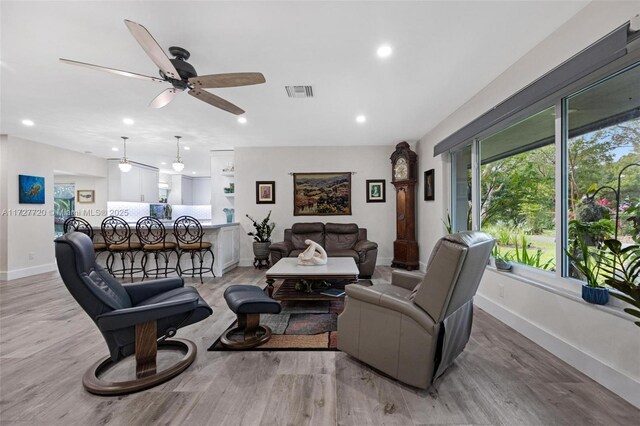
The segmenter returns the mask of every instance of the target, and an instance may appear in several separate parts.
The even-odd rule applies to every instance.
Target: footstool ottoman
[[[231,329],[224,333],[220,340],[225,347],[232,349],[246,349],[258,346],[266,342],[270,339],[272,334],[271,330],[268,326],[260,325],[260,314],[277,314],[281,312],[281,305],[276,301],[272,299],[259,288],[254,286],[246,285],[232,285],[225,290],[224,295],[225,300],[228,306],[233,312],[237,314],[237,327]],[[231,338],[235,335],[242,334],[242,338]]]

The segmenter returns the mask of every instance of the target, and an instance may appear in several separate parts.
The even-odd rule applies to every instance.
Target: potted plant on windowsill
[[[254,237],[253,247],[254,255],[257,260],[264,260],[269,258],[269,249],[271,242],[271,238],[272,232],[275,227],[275,223],[269,222],[271,213],[269,210],[268,216],[259,223],[253,218],[247,214],[246,217],[251,220],[255,229],[255,232],[248,232],[248,235]]]
[[[513,265],[511,261],[508,256],[508,253],[504,255],[500,253],[500,248],[496,245],[494,247],[492,255],[494,259],[494,263],[497,270],[505,272],[511,271]]]
[[[570,249],[565,251],[575,269],[582,275],[586,282],[582,287],[582,298],[589,303],[603,305],[609,302],[609,292],[607,288],[602,286],[599,280],[602,263],[602,253],[600,249],[595,252],[590,251],[587,242],[582,238],[577,238],[574,242],[576,249],[573,253]]]
[[[620,294],[612,292],[611,295],[632,305],[635,308],[624,308],[625,312],[640,319],[640,244],[635,244],[623,248],[620,241],[613,239],[608,239],[603,242],[608,250],[607,255],[602,256],[601,267],[606,284],[622,293]],[[640,320],[634,322],[640,328]]]

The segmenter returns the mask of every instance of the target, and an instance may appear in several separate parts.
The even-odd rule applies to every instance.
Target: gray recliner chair
[[[379,284],[369,287],[354,284],[346,286],[345,308],[338,318],[338,349],[407,384],[424,389],[428,388],[435,379],[440,376],[463,350],[470,336],[473,311],[473,298],[485,269],[495,240],[487,234],[480,232],[463,232],[443,237],[436,245],[429,260],[426,272],[423,276],[413,273],[393,271],[391,284]]]
[[[80,232],[71,232],[55,240],[57,266],[63,281],[71,294],[94,322],[103,335],[111,356],[94,364],[83,376],[83,385],[89,392],[102,395],[125,394],[149,388],[178,375],[194,361],[197,347],[192,342],[182,339],[164,340],[175,335],[177,329],[200,321],[211,315],[212,310],[193,287],[185,287],[181,277],[167,278],[129,285],[122,285],[108,272],[95,263],[93,243],[88,236]],[[117,362],[134,353],[136,361],[136,380],[109,382],[100,379],[99,375]],[[185,353],[181,360],[160,372],[156,372],[156,354],[159,346],[180,350]]]

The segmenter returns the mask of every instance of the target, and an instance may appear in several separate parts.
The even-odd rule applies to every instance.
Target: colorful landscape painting
[[[19,175],[19,186],[18,190],[19,194],[19,204],[45,204],[45,182],[43,177],[24,175]]]
[[[351,215],[351,173],[347,172],[339,173],[294,173],[294,216],[313,215]]]

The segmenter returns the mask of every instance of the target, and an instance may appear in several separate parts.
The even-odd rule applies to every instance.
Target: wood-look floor
[[[535,425],[640,424],[640,411],[598,384],[482,311],[476,308],[471,339],[464,353],[430,391],[421,391],[401,384],[373,370],[340,352],[207,352],[207,348],[235,318],[225,305],[222,293],[228,285],[242,283],[264,284],[264,273],[250,268],[238,268],[221,278],[208,278],[203,285],[195,280],[187,279],[214,308],[214,313],[209,319],[181,330],[177,335],[196,341],[199,350],[196,362],[180,376],[151,390],[122,397],[98,397],[83,391],[81,375],[93,362],[107,354],[106,346],[98,330],[66,290],[57,273],[50,273],[0,284],[0,424],[5,425],[127,425],[150,424],[223,425],[351,425],[520,424]],[[390,279],[390,268],[378,267],[373,282],[384,282]]]

